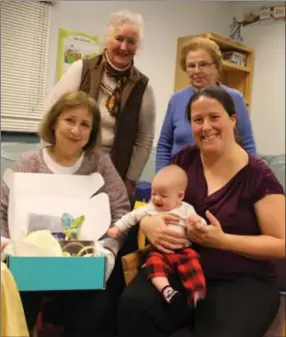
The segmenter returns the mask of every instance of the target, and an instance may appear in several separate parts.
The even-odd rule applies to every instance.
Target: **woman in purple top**
[[[188,75],[190,86],[177,92],[171,97],[161,130],[156,152],[156,171],[170,163],[172,157],[185,146],[194,145],[194,138],[188,124],[188,120],[185,113],[187,104],[196,91],[210,85],[218,85],[227,91],[232,97],[236,108],[237,126],[237,130],[242,147],[250,154],[255,154],[256,150],[252,129],[250,117],[242,95],[238,90],[225,86],[218,82],[222,66],[222,56],[218,45],[207,38],[195,37],[188,42],[182,49],[180,61],[180,65],[183,71]]]
[[[187,324],[191,327],[193,337],[262,337],[274,319],[279,307],[279,292],[275,284],[275,274],[272,264],[273,259],[285,258],[285,197],[282,187],[269,167],[257,158],[248,154],[236,141],[235,136],[236,116],[234,103],[230,95],[224,90],[218,87],[208,87],[196,93],[189,102],[187,116],[190,121],[196,146],[186,148],[176,155],[172,162],[185,169],[189,178],[185,201],[193,205],[197,212],[207,220],[209,226],[200,226],[193,217],[187,220],[187,238],[193,242],[193,246],[200,254],[201,262],[207,281],[207,297],[198,303],[195,311],[191,312],[184,302],[179,307],[166,304],[151,283],[147,281],[143,267],[125,291],[121,299],[119,331],[119,337],[136,336],[169,336],[171,332]],[[181,248],[185,242],[185,238],[167,228],[167,223],[179,221],[172,215],[156,215],[141,219],[141,227],[148,239],[157,249],[165,252]],[[175,290],[184,292],[177,275],[172,275],[169,280]]]

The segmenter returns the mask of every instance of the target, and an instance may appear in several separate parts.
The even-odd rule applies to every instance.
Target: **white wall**
[[[285,21],[279,21],[269,20],[250,25],[243,28],[244,43],[254,49],[255,54],[254,73],[252,103],[251,114],[258,151],[264,154],[280,154],[285,153]],[[273,2],[251,2],[247,3],[243,2],[237,2],[232,9],[234,14],[239,20],[243,17],[243,13],[253,9],[257,9],[270,4],[278,4]]]
[[[245,29],[245,43],[254,48],[255,52],[255,60],[253,88],[252,108],[251,112],[253,123],[254,131],[257,143],[258,151],[265,154],[278,154],[285,153],[285,23],[280,21],[273,22],[269,21],[259,25],[250,26]]]
[[[56,80],[56,62],[58,34],[58,29],[62,28],[76,30],[96,35],[103,36],[104,28],[110,14],[118,10],[127,9],[141,13],[143,16],[145,24],[145,40],[142,49],[136,58],[136,66],[149,77],[155,91],[158,111],[157,115],[156,132],[156,138],[158,137],[168,101],[173,91],[175,68],[177,37],[181,36],[201,33],[206,32],[215,32],[224,35],[228,35],[228,27],[231,21],[231,17],[229,14],[229,4],[226,2],[194,2],[162,1],[112,1],[61,1],[53,7],[52,21],[51,42],[49,60],[49,69],[48,90],[52,88]]]

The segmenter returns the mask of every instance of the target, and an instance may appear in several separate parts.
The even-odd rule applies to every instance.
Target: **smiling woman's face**
[[[195,142],[203,153],[212,152],[221,153],[231,142],[235,142],[234,130],[236,122],[235,115],[229,116],[222,104],[215,99],[203,96],[201,96],[191,105],[191,122],[192,132]]]
[[[138,47],[139,38],[138,31],[135,25],[130,23],[123,23],[116,27],[110,39],[108,39],[106,47],[108,56],[113,65],[119,68],[124,68],[132,61]]]
[[[186,57],[186,72],[188,76],[190,85],[196,89],[201,89],[209,85],[215,85],[218,78],[218,70],[210,54],[204,49],[193,50],[189,51]]]
[[[55,146],[61,149],[61,152],[65,153],[68,155],[75,155],[81,152],[88,142],[89,141],[92,128],[92,123],[93,121],[91,112],[85,107],[76,107],[65,110],[61,113],[58,118],[56,122],[54,130],[55,138]]]

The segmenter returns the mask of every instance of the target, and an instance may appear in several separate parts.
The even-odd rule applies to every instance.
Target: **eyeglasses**
[[[205,70],[210,66],[214,64],[214,62],[200,61],[202,62],[196,63],[188,63],[186,66],[187,69],[193,71],[198,67],[199,70]]]

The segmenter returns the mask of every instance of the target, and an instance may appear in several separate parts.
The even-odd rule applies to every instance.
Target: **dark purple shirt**
[[[172,163],[180,166],[187,172],[189,181],[185,197],[185,201],[193,205],[198,214],[206,219],[205,213],[207,209],[220,221],[222,228],[225,233],[240,235],[259,235],[261,233],[257,217],[254,210],[254,204],[268,194],[284,194],[283,188],[270,168],[261,160],[253,156],[249,155],[249,163],[244,167],[222,188],[208,196],[207,185],[203,170],[200,153],[198,147],[187,147],[174,156]],[[274,271],[274,267],[271,261],[254,260],[232,252],[226,251],[194,245],[194,249],[198,250],[200,254],[202,267],[207,278],[229,279],[239,277],[246,277],[250,276],[267,278],[275,275]]]

